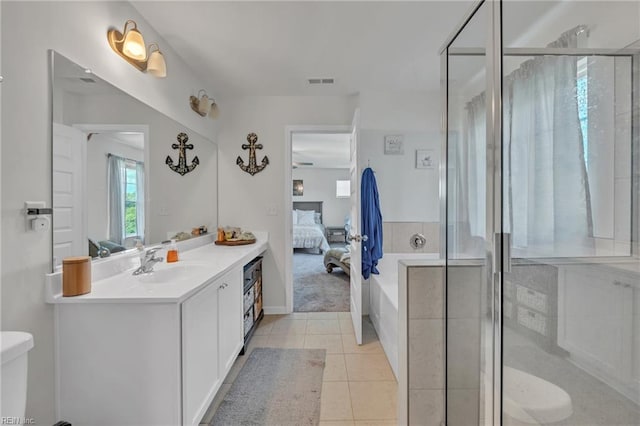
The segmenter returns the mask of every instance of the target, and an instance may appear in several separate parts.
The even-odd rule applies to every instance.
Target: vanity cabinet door
[[[561,268],[558,292],[558,345],[569,352],[572,360],[608,383],[615,384],[628,380],[632,353],[632,320],[633,288],[623,280],[607,271],[597,267],[581,265],[576,267],[568,266]]]
[[[220,384],[221,379],[218,370],[218,279],[182,303],[182,375],[183,397],[183,425],[197,425],[203,416]]]
[[[223,379],[231,368],[244,343],[243,332],[243,273],[241,267],[231,271],[219,280],[218,290],[219,334],[219,372]]]

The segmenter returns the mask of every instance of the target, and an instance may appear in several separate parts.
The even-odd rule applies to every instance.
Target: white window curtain
[[[137,197],[136,201],[137,217],[136,216],[137,224],[137,228],[139,239],[145,244],[145,195],[144,189],[145,183],[145,178],[144,163],[140,162],[136,162],[136,193]]]
[[[543,249],[546,254],[569,255],[591,245],[592,225],[588,180],[584,158],[582,135],[578,113],[577,88],[577,56],[541,56],[523,63],[520,68],[508,76],[504,81],[503,126],[504,153],[503,164],[506,180],[504,212],[506,232],[511,232],[514,247],[535,247]],[[554,48],[566,48],[577,47],[577,34],[581,31],[580,27],[564,33],[560,39],[548,46]]]
[[[592,221],[588,179],[584,157],[581,128],[578,113],[577,88],[577,56],[540,56],[525,62],[515,71],[505,78],[503,85],[503,171],[505,186],[503,212],[505,232],[511,232],[514,247],[531,247],[542,248],[545,254],[572,255],[592,245]],[[462,143],[450,150],[450,156],[455,163],[457,187],[452,195],[460,208],[454,209],[460,217],[450,218],[459,223],[468,224],[468,229],[459,227],[463,235],[456,237],[460,242],[469,241],[477,237],[485,237],[486,133],[486,102],[484,93],[467,102]],[[550,48],[568,48],[577,46],[577,36],[585,27],[578,27],[563,34]]]
[[[108,230],[109,240],[115,243],[122,245],[124,238],[124,212],[125,208],[124,201],[123,183],[125,178],[125,159],[121,157],[110,154],[108,156],[108,186],[109,190],[108,199]]]

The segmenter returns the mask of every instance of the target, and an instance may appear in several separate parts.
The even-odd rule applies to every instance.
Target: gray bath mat
[[[294,312],[348,312],[350,308],[350,289],[349,276],[339,268],[335,268],[332,273],[327,273],[323,261],[323,255],[301,253],[295,252],[293,259],[294,268],[293,272],[294,286]]]
[[[252,352],[216,412],[210,424],[214,426],[257,425],[319,425],[322,382],[326,351],[322,349],[290,349],[256,348]]]

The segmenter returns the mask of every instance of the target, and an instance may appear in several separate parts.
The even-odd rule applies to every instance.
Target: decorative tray
[[[256,242],[256,239],[252,239],[250,240],[233,240],[215,241],[216,246],[217,245],[232,246],[247,245],[252,244]]]

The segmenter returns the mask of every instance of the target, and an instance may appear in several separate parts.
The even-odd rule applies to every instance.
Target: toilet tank
[[[1,370],[0,375],[1,385],[0,390],[1,394],[0,417],[5,418],[11,417],[23,419],[25,415],[27,388],[27,381],[28,351],[34,346],[32,334],[22,332],[4,331],[0,333],[0,342],[1,350],[0,354],[1,364]]]

